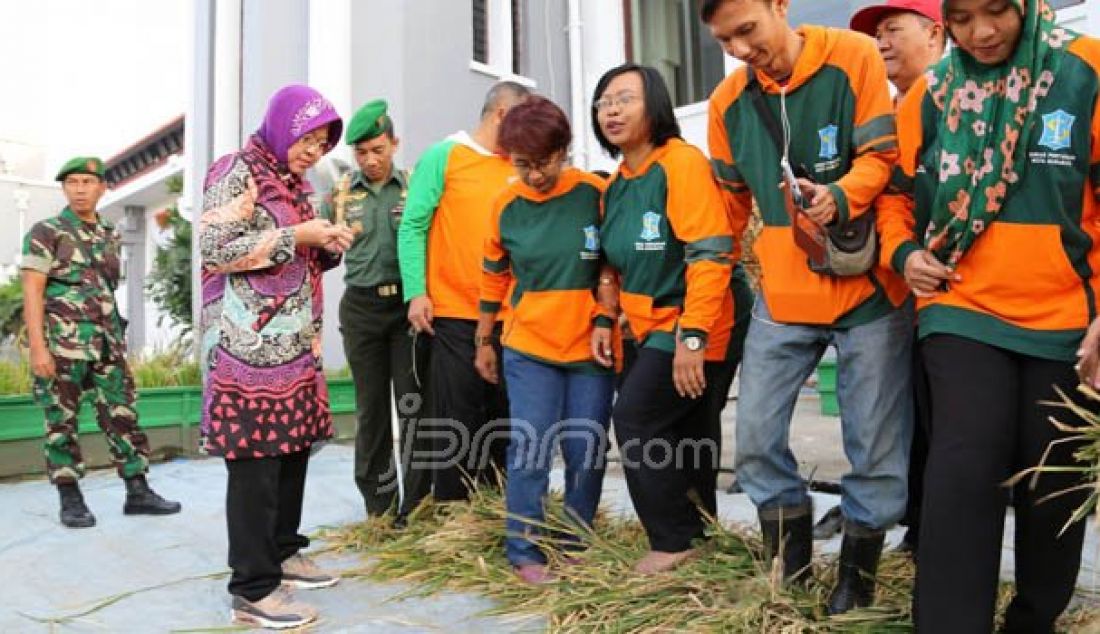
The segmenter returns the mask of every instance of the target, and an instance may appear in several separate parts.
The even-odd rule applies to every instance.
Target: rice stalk
[[[806,589],[785,589],[770,575],[770,566],[761,560],[762,546],[758,532],[744,525],[711,522],[701,556],[669,573],[642,577],[631,569],[648,548],[644,531],[637,519],[599,512],[593,530],[579,530],[556,495],[548,499],[542,537],[537,538],[557,579],[554,583],[537,587],[521,584],[512,572],[504,553],[506,509],[500,493],[484,487],[475,491],[470,503],[423,503],[412,515],[406,530],[393,530],[388,516],[325,531],[322,537],[337,551],[362,554],[364,565],[344,575],[408,585],[394,600],[446,591],[472,592],[495,601],[485,616],[543,616],[549,632],[573,633],[606,632],[765,632],[781,634],[811,634],[841,632],[912,632],[911,601],[914,567],[909,557],[887,552],[880,562],[875,606],[829,617],[824,604],[836,577],[835,556],[818,556],[813,562],[813,580]],[[1059,631],[1086,632],[1100,625],[1100,611],[1083,606],[1064,615]],[[997,613],[1000,620],[1013,591],[1011,584],[1001,585]],[[580,535],[586,547],[577,553],[566,548]]]

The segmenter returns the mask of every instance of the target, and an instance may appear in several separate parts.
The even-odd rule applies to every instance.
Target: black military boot
[[[60,496],[61,507],[60,512],[60,520],[63,525],[70,528],[83,528],[95,526],[96,522],[95,516],[91,512],[86,505],[79,487],[76,483],[64,483],[57,485]]]
[[[867,607],[873,603],[876,583],[875,577],[884,542],[884,531],[870,529],[846,520],[839,562],[838,579],[837,584],[830,595],[827,608],[830,614],[842,614],[854,608]]]
[[[144,475],[138,475],[124,480],[127,494],[124,506],[124,514],[131,515],[135,514],[164,515],[177,513],[182,509],[179,502],[166,500],[152,490],[149,486]]]
[[[812,578],[811,562],[812,554],[812,535],[813,517],[811,500],[807,500],[802,505],[787,507],[779,507],[758,511],[764,545],[765,560],[770,566],[776,555],[781,555],[784,581],[789,584],[804,585]]]

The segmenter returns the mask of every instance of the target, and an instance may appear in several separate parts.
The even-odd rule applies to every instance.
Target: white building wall
[[[9,229],[0,232],[0,283],[6,282],[18,273],[18,266],[22,248],[23,237],[36,222],[56,215],[64,208],[66,202],[59,183],[52,181],[39,180],[7,175],[0,175],[0,222]]]

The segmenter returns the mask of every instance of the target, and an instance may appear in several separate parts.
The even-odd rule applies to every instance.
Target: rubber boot
[[[828,600],[828,614],[842,614],[854,608],[868,607],[873,603],[876,584],[875,577],[884,542],[884,531],[866,528],[846,520],[839,562],[838,581]]]
[[[758,512],[764,546],[765,561],[770,565],[776,556],[781,556],[784,582],[788,584],[805,585],[813,575],[811,570],[813,514],[811,501],[807,500],[802,505],[767,509]]]

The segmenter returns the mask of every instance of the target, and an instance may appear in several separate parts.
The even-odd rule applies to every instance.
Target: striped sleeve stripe
[[[483,259],[483,270],[493,274],[499,274],[508,270],[510,265],[510,259],[506,257],[498,260]]]
[[[711,261],[725,264],[729,263],[729,255],[733,249],[733,240],[731,236],[716,236],[692,242],[685,245],[685,262],[690,263],[701,261]]]
[[[724,188],[734,193],[743,193],[749,190],[744,178],[734,164],[727,163],[718,159],[711,159],[712,169],[717,180]]]
[[[479,300],[479,312],[486,313],[499,313],[502,307],[502,302],[492,302],[484,300]]]
[[[884,137],[868,146],[859,147],[856,154],[864,154],[870,152],[883,152],[889,150],[895,149],[899,146],[895,137],[888,138]]]
[[[914,188],[915,178],[906,174],[900,165],[895,165],[892,171],[890,180],[886,191],[889,194],[912,194]]]
[[[871,119],[862,125],[856,127],[853,134],[853,143],[858,149],[862,147],[885,138],[896,138],[897,132],[895,118],[893,114],[885,114]]]

